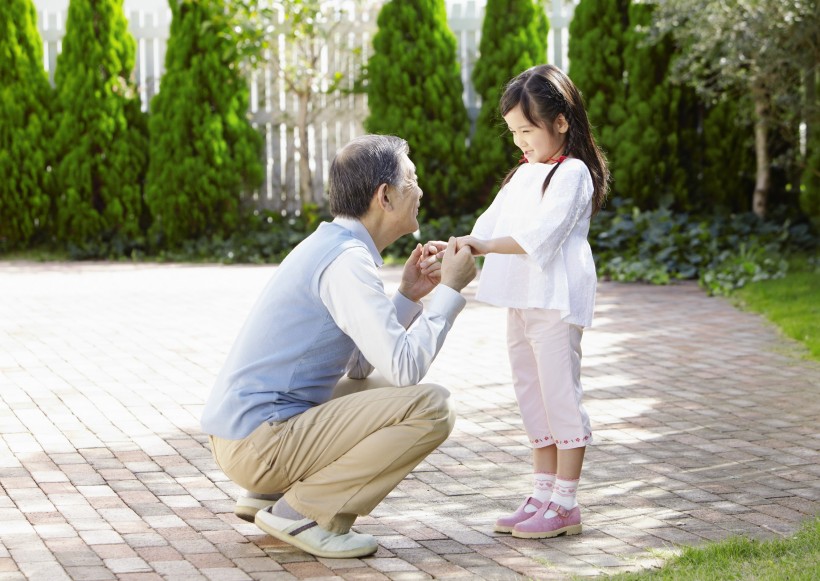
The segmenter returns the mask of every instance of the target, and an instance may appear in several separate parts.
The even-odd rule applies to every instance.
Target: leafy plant
[[[751,282],[781,278],[785,276],[788,265],[786,260],[777,256],[772,249],[764,246],[755,246],[753,241],[752,245],[743,242],[738,250],[725,250],[721,251],[710,268],[701,273],[700,280],[701,285],[705,287],[711,295],[729,295],[734,290],[742,287]]]
[[[796,223],[784,216],[764,220],[751,213],[729,215],[699,216],[672,212],[666,208],[643,212],[628,201],[616,201],[611,209],[603,210],[593,222],[590,237],[600,276],[619,281],[640,281],[661,284],[683,279],[697,279],[711,294],[725,294],[752,281],[781,277],[787,270],[785,259],[790,253],[815,249],[819,241],[808,223]]]

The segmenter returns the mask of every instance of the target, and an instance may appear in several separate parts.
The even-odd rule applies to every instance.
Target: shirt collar
[[[338,216],[334,218],[333,222],[341,226],[350,231],[354,238],[358,239],[366,245],[376,265],[379,269],[383,264],[383,260],[370,234],[363,224],[357,219]]]

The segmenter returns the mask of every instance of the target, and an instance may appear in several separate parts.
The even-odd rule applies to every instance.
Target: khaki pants
[[[358,515],[367,515],[422,460],[449,436],[456,417],[451,408],[448,391],[441,386],[429,384],[403,388],[383,387],[387,382],[379,377],[365,380],[342,380],[334,391],[334,398],[285,421],[262,425],[243,440],[229,440],[211,436],[211,443],[215,461],[230,479],[247,490],[258,493],[284,492],[287,503],[298,512],[316,521],[322,528],[339,533],[347,533]]]

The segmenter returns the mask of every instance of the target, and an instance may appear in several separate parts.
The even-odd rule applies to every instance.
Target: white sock
[[[543,503],[547,501],[551,498],[556,477],[556,474],[537,472],[534,475],[534,490],[531,496]]]
[[[534,489],[531,496],[543,503],[548,501],[551,497],[556,476],[555,474],[547,473],[537,472],[533,474],[534,480]],[[526,513],[533,513],[537,511],[537,508],[532,504],[527,504],[524,509]]]
[[[556,476],[550,501],[559,505],[568,510],[573,508],[578,505],[576,498],[579,479],[564,479]],[[557,515],[556,511],[548,510],[543,517],[547,519]]]

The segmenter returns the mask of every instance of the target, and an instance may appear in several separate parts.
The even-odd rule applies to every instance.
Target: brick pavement
[[[452,388],[460,416],[453,435],[369,516],[357,520],[357,530],[377,535],[381,547],[374,557],[350,560],[317,559],[292,549],[232,515],[235,488],[214,465],[197,422],[202,403],[245,314],[275,267],[99,264],[5,264],[0,271],[0,580],[119,579],[271,579],[562,579],[650,567],[677,548],[741,534],[760,539],[790,534],[820,506],[818,443],[820,366],[800,358],[803,351],[756,315],[736,311],[726,300],[706,297],[693,283],[666,287],[601,284],[595,326],[584,338],[586,399],[597,441],[589,450],[579,494],[586,529],[582,536],[544,540],[522,540],[491,532],[495,516],[516,506],[529,489],[529,455],[509,383],[504,343],[504,311],[469,301],[428,378]],[[385,268],[386,286],[395,288],[398,270]]]

